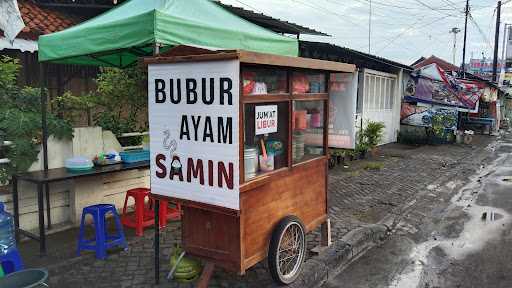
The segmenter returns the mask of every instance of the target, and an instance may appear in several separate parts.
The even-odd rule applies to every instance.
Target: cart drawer
[[[185,206],[182,220],[183,230],[183,243],[185,249],[188,253],[208,259],[229,270],[236,272],[240,272],[240,234],[239,217],[193,207]]]

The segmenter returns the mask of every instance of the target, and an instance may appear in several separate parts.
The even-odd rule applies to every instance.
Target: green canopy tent
[[[208,0],[131,0],[85,22],[62,31],[42,36],[38,39],[38,54],[40,63],[41,88],[45,88],[47,80],[44,62],[125,68],[135,65],[139,57],[154,55],[178,45],[184,45],[215,49],[239,49],[290,56],[298,56],[298,39],[283,36],[254,24],[221,7],[218,3]],[[41,89],[42,128],[43,132],[42,138],[44,171],[48,170],[48,161],[47,144],[48,136],[46,115],[47,111],[47,102],[45,89]],[[159,256],[155,253],[155,275],[157,284],[159,279]],[[158,229],[155,229],[155,252],[159,250],[159,238]],[[47,200],[49,188],[45,186]],[[50,219],[48,214],[48,226],[50,227]],[[156,203],[155,210],[160,206]]]
[[[127,67],[136,63],[138,57],[151,55],[153,51],[153,44],[157,43],[164,47],[170,47],[182,44],[209,48],[240,49],[290,56],[298,56],[298,43],[297,39],[277,34],[243,19],[223,8],[216,3],[208,0],[131,0],[92,19],[81,24],[62,31],[40,37],[38,42],[39,48],[39,62],[49,61],[57,63],[104,66]]]

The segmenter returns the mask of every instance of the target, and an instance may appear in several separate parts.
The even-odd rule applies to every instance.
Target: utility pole
[[[461,67],[463,75],[463,78],[465,78],[465,63],[466,49],[467,31],[467,26],[469,11],[469,0],[466,0],[465,13],[465,22],[464,35],[463,52],[463,56],[462,63]]]
[[[498,53],[498,46],[499,38],[500,22],[501,2],[502,1],[498,1],[497,5],[496,24],[495,36],[493,61],[492,80],[494,82],[496,82],[497,78],[497,73]]]
[[[499,84],[500,82],[500,86],[503,85],[503,79],[505,74],[506,58],[506,52],[508,44],[508,38],[510,34],[510,24],[506,23],[505,23],[503,27],[503,32],[502,47],[501,60],[500,79]],[[507,29],[509,29],[509,30],[507,34]]]
[[[368,53],[371,54],[371,33],[372,15],[372,2],[373,1],[369,0],[369,21],[368,38]]]
[[[453,49],[452,47],[453,58],[452,62],[455,66],[456,53],[456,49],[457,33],[461,32],[461,30],[459,28],[455,27],[450,30],[449,29],[449,33],[453,33],[454,38],[453,41]]]

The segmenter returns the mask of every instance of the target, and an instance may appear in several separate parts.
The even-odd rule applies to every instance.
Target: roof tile
[[[59,11],[54,10],[38,6],[38,5],[31,1],[27,0],[18,0],[18,4],[25,26],[18,36],[20,38],[32,40],[36,40],[42,34],[47,34],[60,31],[77,24],[81,22],[78,18]],[[3,36],[3,31],[0,30],[0,36]]]

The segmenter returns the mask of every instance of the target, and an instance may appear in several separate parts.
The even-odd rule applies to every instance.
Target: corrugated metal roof
[[[244,19],[270,30],[280,33],[293,34],[303,34],[323,36],[329,36],[328,34],[306,27],[293,23],[275,18],[268,16],[264,14],[238,7],[222,3],[219,1],[213,1],[215,2],[224,8]]]

